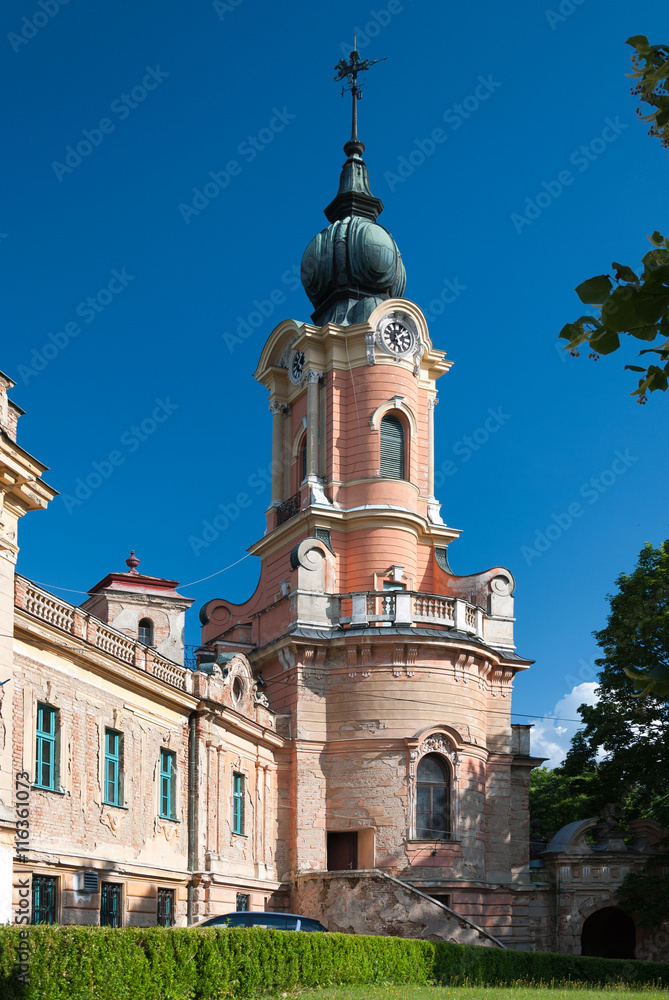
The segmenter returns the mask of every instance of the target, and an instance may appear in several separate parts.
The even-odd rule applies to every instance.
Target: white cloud
[[[531,733],[531,750],[533,755],[548,758],[543,766],[550,768],[557,767],[563,762],[569,748],[573,736],[582,726],[581,722],[561,721],[579,719],[578,706],[582,704],[594,705],[598,701],[595,693],[597,682],[585,682],[575,686],[572,690],[558,701],[549,719],[536,720]]]

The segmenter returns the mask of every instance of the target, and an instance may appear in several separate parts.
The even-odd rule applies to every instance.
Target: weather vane
[[[357,79],[358,74],[369,69],[373,65],[381,61],[385,61],[385,57],[373,60],[361,60],[356,49],[356,37],[354,34],[354,46],[349,58],[349,62],[342,58],[336,65],[337,74],[334,78],[336,83],[346,79],[346,83],[342,87],[342,97],[348,89],[352,94],[352,125],[351,142],[359,143],[357,132],[357,100],[362,99],[362,89],[358,86]]]

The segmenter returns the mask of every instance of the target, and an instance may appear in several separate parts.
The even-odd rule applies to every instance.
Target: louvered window
[[[380,476],[397,479],[404,479],[404,427],[398,418],[393,416],[386,416],[381,419],[380,431],[381,435],[380,442]]]

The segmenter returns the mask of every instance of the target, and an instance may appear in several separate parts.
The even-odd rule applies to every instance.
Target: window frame
[[[154,646],[154,623],[149,617],[144,617],[138,621],[138,641],[139,641],[148,646]],[[147,631],[147,626],[142,623],[148,622],[149,641],[141,637],[141,630]]]
[[[234,771],[232,776],[233,780],[232,787],[232,832],[236,835],[245,836],[245,788],[246,780],[245,775],[238,771]]]
[[[100,908],[99,912],[100,926],[106,926],[114,928],[119,928],[123,926],[123,884],[119,883],[103,881],[100,886]],[[114,913],[113,907],[105,907],[106,898],[110,891],[117,903],[117,907]]]
[[[407,481],[408,456],[407,451],[407,428],[403,420],[397,414],[397,410],[383,414],[379,424],[379,474],[381,478],[399,481]],[[401,446],[399,454],[400,462],[399,475],[390,475],[383,472],[384,458],[384,445],[388,439],[384,439],[384,426],[389,427],[398,427],[401,433]],[[386,454],[385,460],[387,464],[389,460]]]
[[[175,916],[176,896],[174,888],[158,887],[157,892],[157,913],[156,918],[157,922],[157,926],[170,927],[175,926]],[[167,906],[163,905],[167,902]]]
[[[159,818],[176,821],[176,752],[161,746],[159,762]],[[169,760],[169,765],[166,769],[163,764]],[[167,809],[163,808],[166,801]]]
[[[58,878],[53,876],[33,874],[31,888],[31,925],[45,924],[52,925],[58,922]],[[47,888],[47,883],[52,896],[49,902],[46,903],[38,901],[42,891]],[[36,919],[40,910],[49,910],[51,919]]]
[[[424,841],[451,841],[454,836],[454,827],[452,811],[453,805],[453,773],[449,761],[439,753],[431,752],[421,756],[416,766],[414,821],[414,839]],[[420,781],[420,767],[427,758],[433,758],[440,766],[444,779],[443,783]],[[445,793],[445,806],[439,810],[447,827],[446,829],[437,829],[434,825],[435,809],[433,793],[435,789],[443,789]],[[419,810],[420,788],[429,789],[429,811]],[[419,825],[419,816],[429,816],[428,822]]]
[[[59,781],[59,710],[45,702],[37,702],[37,709],[35,727],[35,776],[34,787],[44,790],[58,791]],[[41,727],[45,710],[49,713],[52,725],[48,731]],[[43,767],[50,767],[50,779],[48,784],[44,784],[41,780]],[[43,750],[46,745],[50,748],[50,762],[45,764]]]
[[[119,807],[123,807],[123,733],[110,727],[105,727],[104,765],[103,780],[103,804]],[[111,763],[115,776],[113,781],[115,794],[113,797],[108,794],[110,781],[108,774],[108,767]],[[108,740],[110,736],[116,737],[116,748],[115,753],[110,751]]]

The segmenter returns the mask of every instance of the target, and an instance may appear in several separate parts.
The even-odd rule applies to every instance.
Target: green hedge
[[[0,927],[0,1000],[216,1000],[276,994],[294,988],[333,984],[364,985],[382,982],[425,984],[434,981],[455,984],[465,981],[494,985],[517,981],[538,982],[571,980],[591,984],[621,981],[669,986],[669,963],[655,963],[514,951],[390,937],[286,932],[262,929],[112,929],[73,926],[30,928],[30,983],[21,983],[16,976],[19,938],[18,927]]]

